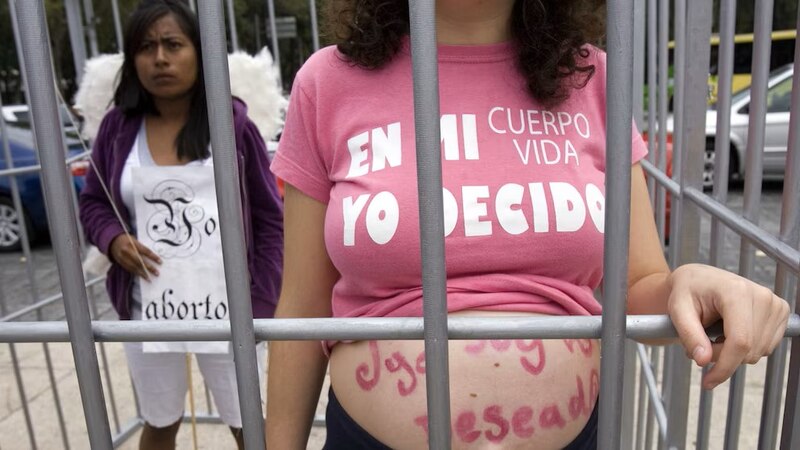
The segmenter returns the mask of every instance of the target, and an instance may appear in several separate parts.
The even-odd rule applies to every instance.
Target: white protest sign
[[[192,165],[133,168],[134,203],[136,213],[137,239],[161,257],[163,262],[158,268],[160,275],[147,281],[140,279],[143,320],[167,322],[171,320],[228,320],[228,309],[214,180],[213,167]],[[146,352],[228,353],[229,342],[145,342],[142,349]]]

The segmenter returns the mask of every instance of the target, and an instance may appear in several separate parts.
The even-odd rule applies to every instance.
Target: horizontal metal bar
[[[136,418],[125,425],[121,432],[117,434],[113,437],[112,444],[114,448],[120,447],[142,427],[144,423],[142,419]],[[195,423],[206,424],[218,424],[222,423],[221,419],[219,415],[195,415]],[[181,422],[186,423],[191,423],[192,419],[191,415],[185,415],[181,418]],[[324,420],[324,416],[322,416],[323,422]]]
[[[423,338],[423,318],[314,318],[310,319],[254,319],[255,336],[257,340],[389,340],[417,340]],[[601,316],[539,316],[533,317],[507,317],[501,318],[451,317],[448,321],[448,338],[461,340],[478,339],[532,339],[600,338]],[[177,341],[231,341],[230,324],[226,321],[171,321],[167,323],[155,321],[92,321],[92,330],[95,341],[102,342]],[[19,342],[69,342],[67,322],[16,322],[12,323],[0,323],[0,343]],[[627,337],[633,339],[670,338],[677,335],[668,317],[663,315],[627,316]],[[785,337],[800,336],[800,316],[795,314],[790,317]],[[721,327],[720,322],[706,330],[712,338],[720,335]]]
[[[218,414],[210,415],[204,414],[194,416],[195,423],[206,424],[221,424],[222,422],[221,418]],[[184,423],[191,423],[193,417],[189,414],[185,414],[181,420]]]
[[[658,423],[659,431],[662,440],[666,440],[667,424],[667,417],[665,408],[659,393],[653,370],[643,344],[637,344],[637,351],[639,359],[641,363],[642,373],[644,376],[649,395],[650,401],[653,407],[655,417]]]
[[[653,164],[646,160],[641,160],[640,162],[647,175],[652,176],[655,180],[657,182],[665,188],[672,194],[676,196],[680,196],[680,185],[670,178]]]
[[[732,230],[738,234],[752,240],[753,244],[773,259],[785,264],[789,270],[796,275],[800,275],[800,252],[762,229],[748,220],[743,220],[742,217],[696,188],[686,187],[683,192],[685,197],[713,216],[717,218]]]
[[[59,293],[28,306],[6,316],[0,318],[0,323],[13,321],[25,315],[36,311],[60,300],[63,299],[63,293],[59,292]],[[90,287],[105,280],[107,276],[102,276],[90,280],[85,284],[86,288]]]
[[[800,275],[800,252],[751,222],[746,220],[742,220],[741,216],[696,188],[688,187],[683,190],[684,196],[705,211],[722,222],[733,231],[752,240],[753,244],[773,259],[785,264],[790,271],[796,275]],[[648,161],[642,159],[641,163],[644,170],[676,197],[681,195],[681,187]]]
[[[114,449],[120,447],[142,427],[144,422],[141,419],[137,418],[127,423],[120,432],[113,436],[112,441],[112,445]]]
[[[90,159],[89,158],[91,154],[91,150],[87,150],[82,153],[73,156],[68,158],[66,158],[65,162],[66,164],[70,164],[77,161],[86,159]]]
[[[9,169],[0,170],[0,177],[7,176],[16,176],[28,174],[37,172],[41,172],[42,169],[41,165],[36,165],[26,166]],[[91,153],[89,150],[84,152],[70,157],[65,159],[65,166],[77,161],[85,159],[88,159]]]

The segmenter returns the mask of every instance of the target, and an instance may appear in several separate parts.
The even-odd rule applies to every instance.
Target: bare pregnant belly
[[[452,448],[480,449],[484,448],[559,449],[570,443],[584,427],[595,405],[599,386],[599,344],[593,340],[526,340],[509,340],[449,341],[449,354]],[[350,416],[375,438],[392,448],[403,449],[427,448],[427,426],[424,345],[422,341],[362,341],[348,344],[340,343],[334,347],[330,362],[331,383],[338,399]],[[455,315],[490,316],[519,316],[525,314],[478,311],[466,311]]]

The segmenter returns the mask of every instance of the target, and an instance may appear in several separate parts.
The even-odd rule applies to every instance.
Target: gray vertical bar
[[[262,48],[261,37],[261,32],[260,17],[257,13],[254,16],[254,32],[256,43],[256,49],[259,50]]]
[[[670,11],[669,6],[669,0],[659,0],[658,21],[658,121],[658,162],[657,166],[661,171],[666,173],[667,162],[666,137],[666,127],[668,112],[668,48]],[[665,188],[656,189],[656,221],[659,234],[664,242],[665,217],[667,192]]]
[[[277,72],[279,84],[282,84],[281,67],[281,62],[279,44],[276,22],[276,17],[275,13],[274,0],[267,0],[269,23],[269,27],[272,46],[272,54],[274,62],[277,68]]]
[[[229,302],[235,366],[245,445],[247,449],[263,449],[265,445],[261,399],[253,327],[253,320],[243,227],[241,196],[233,125],[232,108],[225,36],[224,14],[220,0],[205,0],[198,3],[198,15],[202,37],[201,41],[212,146],[217,200],[219,212],[227,294]]]
[[[83,8],[86,25],[86,30],[89,42],[91,58],[99,55],[96,27],[96,20],[92,0],[83,0]]]
[[[655,412],[655,408],[653,404],[649,402],[647,413],[647,420],[645,434],[644,448],[649,450],[652,446],[651,444],[653,437],[653,421]],[[650,362],[654,376],[658,376],[662,360],[661,355],[661,347],[652,347],[650,354]],[[657,441],[661,443],[661,440]]]
[[[607,97],[606,116],[613,119],[607,122],[606,143],[606,232],[604,236],[604,268],[602,326],[602,338],[598,440],[598,448],[609,449],[621,448],[620,429],[623,396],[622,387],[625,358],[625,317],[626,311],[630,210],[632,109],[632,74],[630,69],[633,56],[633,0],[612,0],[607,3],[607,23],[608,62],[606,83]]]
[[[714,156],[714,175],[713,198],[722,204],[726,203],[728,190],[730,155],[730,117],[732,88],[735,25],[736,21],[736,0],[723,0],[720,5],[720,27],[718,51],[718,89],[716,133]],[[697,434],[697,450],[704,450],[708,449],[713,401],[713,390],[701,390],[700,395]],[[725,228],[721,222],[712,216],[710,256],[710,264],[718,267],[722,267],[722,255],[724,251]],[[704,367],[703,376],[710,370]]]
[[[15,345],[9,343],[10,358],[12,362],[14,376],[17,384],[17,388],[25,420],[26,428],[28,432],[28,439],[32,450],[37,450],[37,446],[34,429],[32,423],[30,411],[27,398],[24,387],[22,374],[19,369],[19,363]],[[2,315],[5,315],[4,310]]]
[[[114,23],[115,35],[117,46],[118,52],[123,52],[123,35],[119,9],[118,0],[111,0],[112,4],[112,10]]]
[[[686,148],[684,127],[685,99],[686,51],[687,36],[686,31],[686,8],[687,0],[675,0],[674,35],[675,48],[674,55],[674,74],[673,115],[674,121],[673,140],[672,179],[679,181],[682,176],[682,162]],[[674,199],[671,203],[670,220],[670,229],[672,230],[670,238],[670,250],[669,259],[671,267],[676,267],[680,250],[683,233],[679,232],[683,202],[678,199]]]
[[[44,190],[51,232],[61,284],[79,384],[90,444],[93,449],[111,449],[111,437],[96,354],[90,325],[87,301],[80,259],[75,214],[69,196],[70,187],[64,167],[64,149],[51,69],[49,42],[41,37],[47,35],[44,7],[40,1],[26,1],[14,0],[16,11],[21,24],[20,30],[23,50],[26,56],[25,68],[28,78],[33,123],[40,124],[36,128],[36,140],[42,165]]]
[[[73,61],[75,69],[76,83],[80,84],[83,74],[86,58],[86,50],[83,25],[80,13],[80,6],[77,0],[64,0],[64,6],[66,14],[69,34],[73,57]]]
[[[196,5],[195,0],[187,0],[188,3],[190,8],[193,12],[196,12]]]
[[[644,371],[644,365],[648,363],[647,360],[636,358],[639,362],[639,380],[638,393],[637,416],[636,426],[635,449],[638,450],[642,450],[644,444],[646,428],[648,401],[648,388],[643,379]]]
[[[30,239],[27,232],[27,225],[19,192],[18,184],[15,175],[10,175],[9,180],[13,204],[18,216],[18,222],[20,229],[20,241],[26,263],[26,274],[30,285],[31,303],[35,304],[39,298],[36,280],[33,269],[34,260],[30,248]],[[65,449],[69,449],[69,443],[58,389],[54,373],[48,343],[43,343],[43,351],[49,380],[53,394],[54,401],[63,444]],[[2,145],[7,169],[14,169],[14,164],[9,143],[5,119],[0,116],[0,133],[2,133]],[[0,306],[0,316],[5,315],[5,304]],[[41,310],[36,309],[37,320],[42,320]],[[24,409],[26,416],[26,422],[30,420],[27,416],[27,405]],[[12,346],[11,350],[15,360],[15,350]],[[0,97],[0,108],[4,107]],[[20,392],[25,391],[20,384]],[[20,378],[17,383],[21,383]]]
[[[237,52],[239,49],[238,36],[238,32],[237,30],[235,12],[233,0],[226,0],[227,10],[227,14],[232,50]]]
[[[429,429],[429,445],[431,449],[450,449],[450,414],[446,282],[441,158],[440,147],[438,66],[434,0],[409,0],[414,96],[414,108],[419,198],[420,241],[421,245],[426,372],[426,383]]]
[[[796,45],[792,93],[792,98],[786,168],[784,183],[780,238],[794,248],[800,248],[800,184],[800,45]],[[774,383],[774,386],[767,384],[765,389],[763,412],[759,442],[759,449],[774,448],[776,443],[777,435],[779,405],[785,364],[787,343],[784,339],[775,356],[769,359],[765,383]],[[784,265],[778,265],[776,277],[776,293],[789,300],[792,310],[796,310],[796,303],[791,296],[792,287],[790,282],[791,276]],[[797,365],[792,366],[795,375],[791,375],[787,387],[785,420],[790,415],[796,415],[795,419],[800,418],[796,411],[797,403],[789,404],[797,399]],[[790,431],[800,440],[800,423],[791,424],[784,421],[784,435],[787,435],[787,427],[795,427]],[[800,342],[792,340],[792,358],[795,359],[800,350]],[[800,8],[798,8],[797,22],[800,27]],[[794,288],[800,296],[800,290],[795,282]],[[800,447],[800,442],[795,441],[795,448]],[[795,382],[791,385],[792,377]]]
[[[722,204],[726,204],[728,189],[730,158],[730,118],[734,53],[734,44],[737,0],[723,0],[720,6],[720,30],[718,50],[718,89],[716,134],[714,154],[715,156],[713,197]],[[712,218],[711,245],[710,253],[711,265],[720,266],[721,258],[721,252],[724,248],[724,233],[725,229],[719,221]]]
[[[43,350],[48,371],[49,380],[53,390],[54,400],[62,438],[65,449],[69,449],[68,438],[59,394],[52,367],[52,362],[48,346],[45,343]],[[22,223],[25,218],[21,216],[21,221],[23,237],[23,251],[28,262],[26,266],[26,271],[31,285],[32,303],[36,303],[39,297],[34,274],[29,264],[33,264],[33,258],[31,254],[27,229]],[[22,42],[15,8],[12,0],[8,0],[8,4],[11,20],[18,63],[20,69],[24,69],[25,61],[25,56],[22,47]],[[21,76],[25,93],[25,98],[30,110],[30,104],[27,75],[25,70],[20,70]],[[7,156],[6,159],[10,168],[13,163],[11,158]],[[41,321],[41,311],[37,310],[37,319]],[[34,124],[31,122],[31,129],[35,132]],[[16,179],[12,177],[12,185],[16,183]],[[18,211],[21,210],[21,206],[14,206]],[[18,199],[13,201],[21,204],[21,201]]]
[[[320,49],[319,34],[318,20],[317,13],[316,4],[316,0],[309,0],[309,14],[311,22],[312,40],[313,49],[315,52]]]
[[[12,342],[9,346],[10,357],[22,409],[29,440],[30,447],[35,450],[37,449],[37,445],[33,426],[22,375],[19,369],[19,364],[15,346]],[[16,179],[14,175],[10,175],[9,182],[10,180],[14,203],[14,207],[19,217],[20,237],[24,247],[28,240],[25,220],[23,215],[20,213],[21,208],[18,191],[16,184]],[[0,133],[2,133],[2,142],[5,160],[8,168],[13,168],[13,161],[11,154],[8,138],[5,119],[0,116]],[[4,317],[7,313],[5,299],[5,294],[0,285],[0,317]],[[2,108],[2,101],[0,101],[0,108]]]
[[[105,349],[105,342],[101,342],[96,345],[99,347],[101,366],[108,391],[112,417],[114,425],[115,433],[119,434],[121,431],[113,385],[109,365],[109,361]],[[98,320],[99,316],[97,308],[95,287],[91,286],[87,290],[90,297],[90,311],[92,320]]]
[[[791,340],[791,347],[792,349],[789,366],[789,376],[787,382],[787,390],[780,449],[783,450],[795,450],[800,448],[800,396],[798,390],[798,386],[800,386],[800,337],[796,337]]]
[[[658,22],[657,11],[657,0],[647,0],[647,76],[648,98],[648,123],[647,127],[648,133],[648,148],[649,150],[648,159],[653,165],[657,167],[656,152],[656,144],[657,134],[656,123],[657,99],[657,26]],[[652,176],[648,180],[648,186],[651,202],[655,207],[656,203],[656,197],[655,193],[657,184]],[[659,235],[663,234],[663,230],[659,230]]]
[[[645,48],[646,2],[641,0],[634,2],[633,49],[633,72],[632,95],[632,108],[634,120],[639,131],[645,129],[644,108]],[[634,421],[637,372],[635,342],[626,340],[624,345],[625,359],[628,363],[624,370],[623,391],[623,408],[621,422],[621,448],[632,450],[634,446]]]
[[[633,92],[632,107],[634,120],[639,131],[644,130],[644,114],[643,97],[645,73],[645,27],[646,23],[645,0],[634,1],[634,19],[633,62],[633,81],[632,86]]]
[[[751,97],[746,158],[743,218],[755,224],[759,222],[759,211],[762,181],[763,155],[766,118],[766,100],[771,48],[771,34],[774,0],[756,0],[753,51]],[[744,405],[744,392],[746,376],[746,366],[741,365],[731,377],[725,438],[725,449],[736,450],[738,446],[741,418]],[[747,238],[742,235],[740,252],[739,273],[746,278],[752,278],[755,259],[755,248]]]
[[[27,76],[23,68],[25,63],[25,59],[21,44],[21,38],[19,30],[19,23],[17,19],[16,12],[13,3],[14,0],[8,0],[8,5],[11,18],[13,35],[14,35],[16,54],[23,84],[23,89],[25,93],[25,99],[30,111],[30,100],[29,100]]]
[[[675,0],[674,5],[675,10],[674,15],[673,86],[673,96],[671,102],[673,109],[673,136],[672,179],[681,182],[683,150],[685,146],[682,139],[683,133],[684,94],[686,42],[686,0]],[[688,366],[683,364],[681,352],[675,344],[665,350],[663,389],[666,407],[671,421],[673,414],[683,414],[680,410],[680,398],[675,399],[678,403],[677,409],[670,408],[674,398],[672,391],[674,387],[679,393],[682,389],[682,383],[687,374]],[[681,197],[672,198],[669,221],[670,225],[670,244],[668,258],[669,263],[672,268],[677,268],[682,242],[683,231],[680,227],[683,202]]]
[[[621,431],[621,449],[634,450],[634,429],[635,401],[637,378],[637,368],[636,361],[637,357],[636,342],[626,339],[624,345],[624,360],[629,363],[625,365],[624,372],[624,378],[622,382],[623,389],[622,396]]]
[[[685,37],[686,41],[685,52],[687,58],[685,66],[684,86],[682,90],[682,103],[685,108],[682,118],[682,137],[683,151],[679,152],[680,164],[680,189],[693,188],[701,189],[702,181],[702,163],[705,146],[705,122],[707,107],[708,71],[710,60],[710,42],[712,19],[712,2],[702,1],[689,1],[687,7]],[[685,357],[684,349],[673,345],[671,362],[672,368],[669,409],[669,424],[667,440],[667,449],[682,449],[685,447],[688,415],[690,360]],[[678,253],[676,262],[683,264],[696,261],[699,247],[700,213],[698,207],[681,198],[679,206],[681,217],[679,230],[675,228],[680,234],[679,246],[675,249]]]

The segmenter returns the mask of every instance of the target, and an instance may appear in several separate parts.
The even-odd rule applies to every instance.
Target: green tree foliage
[[[297,25],[297,39],[280,39],[281,72],[285,90],[290,89],[294,74],[313,50],[308,0],[274,0],[277,17],[295,17]],[[75,73],[63,0],[30,0],[45,2],[55,71],[65,98],[70,98],[76,87],[74,83]],[[267,0],[234,0],[238,41],[241,50],[254,54],[262,47],[271,45],[267,32],[268,23]],[[19,78],[19,70],[13,38],[7,0],[0,0],[0,38],[5,45],[0,46],[0,90],[6,103],[23,102]],[[99,50],[103,53],[112,53],[118,51],[117,47],[111,0],[92,0],[95,16],[94,25],[96,29]],[[796,27],[797,0],[775,0],[774,29],[787,29]],[[737,15],[737,33],[752,32],[755,2],[739,1]],[[139,0],[118,0],[123,24]],[[323,0],[316,0],[321,24],[324,20],[322,13],[324,4]],[[721,0],[714,0],[716,12]],[[715,16],[714,31],[719,28]],[[321,39],[324,46],[326,41],[323,34]]]

